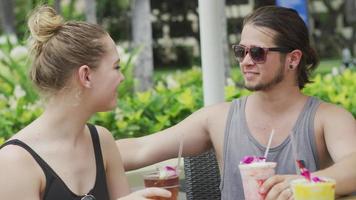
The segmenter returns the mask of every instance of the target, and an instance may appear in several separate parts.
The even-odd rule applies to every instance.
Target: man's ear
[[[85,65],[83,65],[78,68],[78,76],[79,82],[83,87],[87,88],[91,88],[91,72],[92,72],[89,66]]]
[[[290,65],[290,69],[296,69],[300,62],[302,55],[303,54],[301,50],[297,49],[296,49],[289,53],[288,64],[289,67]]]

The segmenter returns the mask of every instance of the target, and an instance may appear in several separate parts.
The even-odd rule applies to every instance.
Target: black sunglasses
[[[267,48],[255,46],[247,47],[242,45],[234,44],[236,45],[232,45],[232,46],[235,56],[239,62],[242,62],[248,52],[253,62],[257,64],[260,64],[265,62],[268,51],[275,51],[284,53],[288,53],[292,51],[292,49],[287,47],[277,47]]]
[[[85,196],[80,199],[83,200],[96,200],[96,199],[93,195],[87,194]]]

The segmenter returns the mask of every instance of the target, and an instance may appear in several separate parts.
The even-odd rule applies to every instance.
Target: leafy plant
[[[184,73],[179,72],[164,79],[158,80],[154,88],[154,89],[144,92],[130,94],[119,100],[118,108],[112,112],[100,113],[92,118],[92,122],[103,125],[111,130],[115,137],[119,138],[128,137],[135,137],[149,134],[171,126],[177,123],[202,106],[203,104],[202,100],[201,73],[200,69],[196,68]]]
[[[32,103],[37,100],[38,96],[30,83],[28,76],[28,65],[29,65],[27,53],[28,54],[27,47],[21,45],[16,42],[10,42],[10,37],[3,36],[7,42],[0,44],[1,50],[2,48],[0,59],[0,93],[8,97],[14,96],[16,92],[25,93],[22,95],[26,96],[26,100]]]
[[[195,111],[203,106],[202,73],[200,68],[194,66],[191,70],[179,71],[164,76],[160,76],[155,79],[154,88],[146,92],[134,92],[133,63],[138,51],[137,49],[130,53],[120,52],[122,63],[122,70],[126,78],[119,89],[118,107],[111,112],[98,113],[89,120],[93,123],[101,125],[109,129],[113,134],[115,138],[137,137],[155,132],[171,126],[179,122]],[[24,76],[27,64],[26,59],[12,56],[11,53],[13,49],[7,44],[0,44],[5,46],[1,48],[0,61],[0,143],[28,124],[41,114],[42,108],[37,96],[32,96],[28,94],[35,93],[29,85],[29,80]],[[356,74],[355,70],[346,70],[342,74],[336,75],[327,74],[323,75],[318,74],[313,78],[314,83],[307,85],[303,92],[308,95],[315,96],[325,101],[338,104],[350,111],[356,117]],[[250,92],[235,85],[239,85],[242,79],[241,75],[236,75],[229,79],[225,91],[225,98],[229,101],[235,98],[249,94]],[[231,74],[235,74],[237,69]]]
[[[356,72],[349,69],[338,75],[326,74],[328,75],[323,76],[319,74],[314,77],[312,84],[308,84],[304,90],[303,90],[305,94],[310,95],[316,96],[323,100],[327,102],[331,102],[339,105],[350,111],[356,117]]]

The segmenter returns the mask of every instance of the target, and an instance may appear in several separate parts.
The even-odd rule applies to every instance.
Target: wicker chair
[[[185,178],[185,189],[187,200],[221,200],[221,193],[219,188],[220,180],[219,168],[217,162],[214,151],[210,149],[209,151],[197,156],[184,158]]]

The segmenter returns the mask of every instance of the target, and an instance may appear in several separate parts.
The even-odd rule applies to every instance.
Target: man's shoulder
[[[228,111],[232,103],[233,102],[219,102],[221,103],[212,104],[214,105],[205,106],[205,107],[201,109],[201,111],[206,112],[218,114],[219,113],[223,113]]]
[[[340,114],[344,114],[351,113],[343,107],[339,105],[327,102],[321,101],[320,105],[318,109],[318,113],[319,112],[322,114]]]
[[[228,113],[232,105],[239,104],[239,102],[246,100],[245,99],[245,97],[239,97],[241,98],[234,99],[230,101],[219,102],[219,103],[214,104],[206,106],[200,109],[198,112],[201,112],[209,115],[211,114],[215,116],[220,114],[224,114],[223,115]]]
[[[330,120],[333,120],[339,118],[339,119],[344,118],[354,119],[354,118],[350,112],[344,108],[342,106],[331,103],[325,102],[321,102],[319,107],[317,111],[317,114],[321,120],[322,119],[325,122],[330,122]]]

